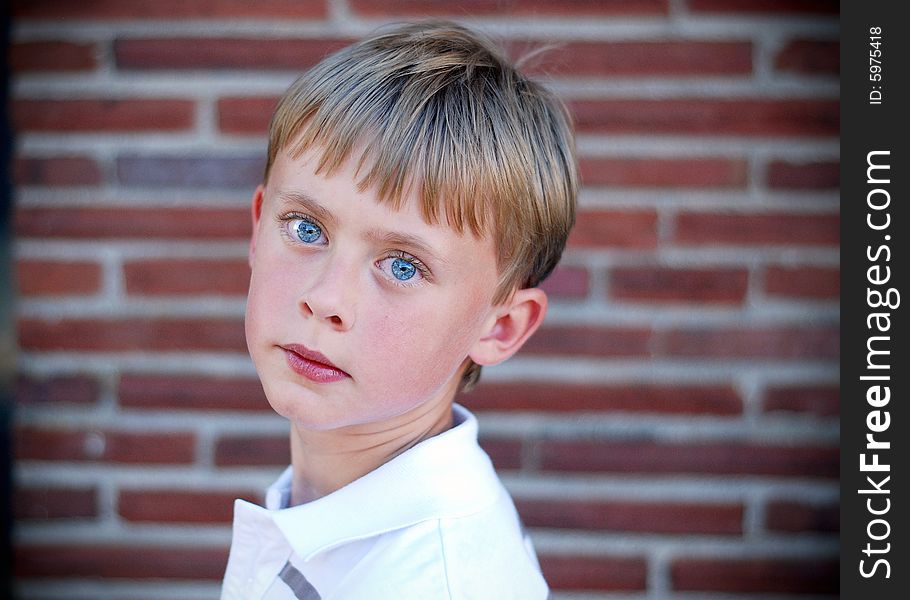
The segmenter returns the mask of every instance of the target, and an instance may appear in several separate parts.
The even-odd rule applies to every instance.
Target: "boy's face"
[[[272,408],[302,428],[323,430],[382,421],[407,412],[429,402],[449,400],[455,393],[465,358],[495,322],[491,301],[499,278],[493,240],[460,234],[446,224],[428,225],[423,219],[415,197],[409,197],[400,212],[377,202],[374,190],[357,191],[352,160],[328,178],[314,173],[318,154],[309,151],[294,161],[282,151],[273,164],[267,185],[254,196],[254,229],[250,254],[252,272],[246,315],[246,334],[249,350]]]

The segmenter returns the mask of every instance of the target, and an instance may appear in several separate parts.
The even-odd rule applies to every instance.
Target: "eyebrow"
[[[306,193],[295,191],[279,191],[276,195],[283,209],[290,208],[296,206],[304,209],[319,221],[325,223],[334,224],[335,220],[332,214],[325,208],[314,198]]]
[[[367,231],[366,237],[371,240],[377,241],[392,246],[408,248],[414,250],[416,254],[428,257],[430,261],[440,264],[447,265],[448,261],[443,258],[435,252],[432,249],[422,238],[405,233],[386,230],[377,228],[374,228]]]
[[[449,262],[433,250],[431,246],[420,237],[411,234],[374,227],[367,230],[365,238],[371,241],[394,246],[401,246],[412,250],[419,255],[428,257],[430,261],[445,265]],[[306,193],[297,191],[278,191],[276,195],[282,207],[286,209],[295,206],[302,208],[322,223],[336,224],[335,216],[314,198]]]

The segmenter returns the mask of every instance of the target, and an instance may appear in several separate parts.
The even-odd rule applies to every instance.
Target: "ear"
[[[509,300],[500,305],[493,307],[493,312],[481,338],[476,342],[469,353],[469,357],[477,364],[486,366],[501,363],[516,353],[537,329],[543,321],[547,308],[547,297],[545,292],[537,287],[516,290]]]
[[[248,260],[251,267],[253,262],[256,246],[258,233],[259,223],[261,219],[261,215],[264,191],[264,185],[259,184],[253,194],[251,210],[252,216],[252,230],[249,247]]]

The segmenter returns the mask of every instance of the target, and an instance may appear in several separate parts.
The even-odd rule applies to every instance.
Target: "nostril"
[[[334,315],[330,317],[330,321],[335,325],[340,325],[342,324],[342,320],[339,316],[335,315]]]

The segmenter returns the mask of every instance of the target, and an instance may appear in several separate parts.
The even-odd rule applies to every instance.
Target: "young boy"
[[[548,298],[537,286],[557,264],[574,219],[577,181],[573,139],[565,109],[555,98],[517,72],[489,43],[456,24],[436,22],[400,26],[336,53],[302,76],[283,96],[271,121],[265,182],[254,191],[249,259],[252,270],[246,318],[248,347],[271,407],[290,421],[291,465],[268,491],[265,508],[237,499],[231,551],[222,591],[223,599],[543,599],[549,592],[511,500],[477,441],[477,420],[453,398],[478,380],[481,366],[501,363],[516,352],[543,321]]]

